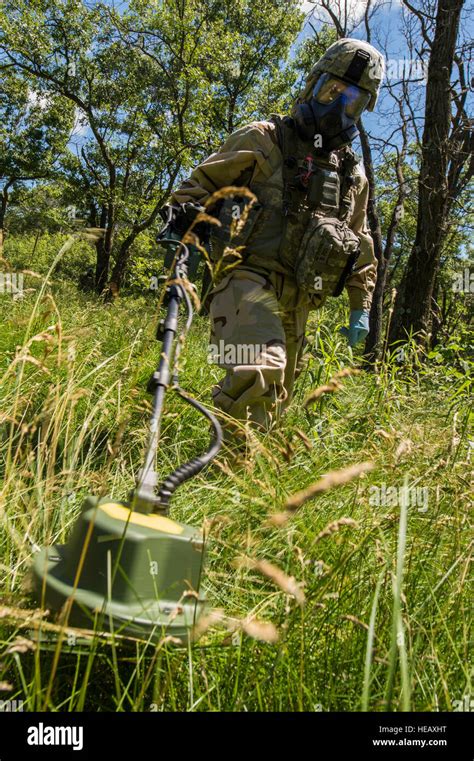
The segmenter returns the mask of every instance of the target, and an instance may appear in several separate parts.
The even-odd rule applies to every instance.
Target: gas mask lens
[[[313,96],[321,105],[327,105],[333,102],[337,99],[342,96],[342,100],[345,106],[345,114],[355,120],[357,120],[369,103],[371,94],[355,85],[350,84],[327,73],[322,75],[316,84],[313,91]]]

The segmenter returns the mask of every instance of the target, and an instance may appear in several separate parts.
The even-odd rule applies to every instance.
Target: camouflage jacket
[[[230,135],[220,149],[201,163],[171,196],[171,202],[183,203],[188,202],[203,204],[218,189],[233,185],[246,186],[265,199],[281,196],[283,191],[283,157],[275,121],[260,121],[251,123]],[[375,282],[377,262],[374,255],[372,238],[367,226],[366,212],[368,195],[368,182],[357,162],[352,171],[352,183],[346,194],[344,217],[351,230],[359,237],[361,251],[357,264],[345,285],[348,295],[351,309],[369,309]],[[260,219],[260,228],[248,242],[245,266],[260,271],[276,271],[294,277],[291,238],[282,253],[281,240],[281,221],[283,210],[270,203],[263,224]],[[342,158],[340,152],[331,154],[329,159],[334,169],[339,170]],[[314,306],[320,306],[323,299],[313,299]]]

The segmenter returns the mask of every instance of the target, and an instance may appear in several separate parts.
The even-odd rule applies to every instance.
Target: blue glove
[[[350,314],[350,321],[349,328],[344,327],[339,330],[341,334],[348,338],[349,345],[352,347],[361,342],[365,339],[369,332],[369,312],[362,310],[352,310]]]

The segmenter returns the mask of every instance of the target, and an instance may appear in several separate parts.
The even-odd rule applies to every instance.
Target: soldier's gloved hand
[[[188,203],[164,206],[159,213],[167,224],[163,231],[160,233],[159,237],[170,237],[171,233],[173,238],[180,239],[189,229],[198,214],[204,211],[204,207],[197,204]],[[205,223],[200,223],[193,227],[193,232],[197,235],[204,244],[208,242],[209,234],[209,225]]]
[[[344,327],[339,330],[341,334],[348,338],[349,345],[352,347],[361,342],[365,339],[369,332],[369,313],[364,310],[351,310],[349,328]]]
[[[192,223],[189,218],[183,220],[181,207],[175,206],[164,206],[159,212],[166,224],[157,237],[157,241],[171,240],[180,241],[187,230]],[[188,242],[187,247],[189,253],[189,257],[186,265],[188,278],[193,281],[197,275],[201,258],[201,254],[198,248]],[[164,266],[167,274],[159,276],[159,280],[166,281],[169,271],[173,265],[178,248],[178,246],[166,246],[164,261]],[[200,239],[202,244],[204,244],[203,236],[199,235],[199,230],[196,234]],[[200,210],[194,206],[194,218]],[[199,224],[193,230],[198,229],[202,226]]]

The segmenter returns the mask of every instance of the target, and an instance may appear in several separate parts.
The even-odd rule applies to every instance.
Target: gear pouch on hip
[[[360,252],[360,241],[346,223],[336,218],[328,217],[313,217],[310,222],[301,242],[300,252],[295,265],[295,275],[298,286],[307,292],[320,294],[323,298],[329,296],[339,296],[342,292],[346,279],[351,274]]]

